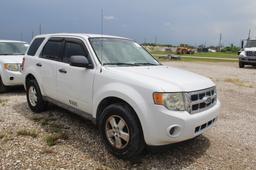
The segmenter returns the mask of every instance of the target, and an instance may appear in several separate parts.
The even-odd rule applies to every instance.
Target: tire
[[[139,121],[134,114],[132,109],[127,104],[120,103],[116,104],[112,104],[106,107],[103,111],[99,119],[99,127],[101,136],[104,143],[107,149],[114,155],[119,158],[124,159],[129,159],[140,154],[143,150],[145,146],[143,135],[140,125]],[[116,127],[111,126],[116,124]],[[114,121],[112,121],[115,120],[115,124]]]
[[[26,90],[27,102],[30,108],[33,112],[38,113],[42,112],[46,110],[47,103],[44,101],[38,84],[36,80],[32,79],[34,80],[29,80],[27,83]]]
[[[7,88],[3,83],[0,75],[0,93],[6,92]]]
[[[239,62],[239,68],[244,68],[244,63],[243,62]]]

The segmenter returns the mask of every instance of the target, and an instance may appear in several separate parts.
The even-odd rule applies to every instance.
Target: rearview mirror
[[[88,59],[84,56],[71,56],[70,61],[70,65],[76,67],[82,67],[89,68],[87,69],[93,68],[91,63],[89,63]]]

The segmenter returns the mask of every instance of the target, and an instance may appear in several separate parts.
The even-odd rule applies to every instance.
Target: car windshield
[[[114,38],[89,38],[90,42],[98,58],[103,65],[107,65],[126,66],[132,66],[153,65],[160,65],[160,63],[149,54],[145,49],[135,42],[134,42],[130,40]]]
[[[27,47],[28,49],[28,44],[24,43],[14,42],[0,42],[0,55],[24,55],[26,51]]]
[[[247,40],[245,48],[246,47],[248,48],[252,47],[256,47],[256,40]]]

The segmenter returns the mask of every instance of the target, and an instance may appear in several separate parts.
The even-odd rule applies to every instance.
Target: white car
[[[110,152],[120,158],[129,158],[140,153],[146,145],[162,145],[179,142],[193,138],[201,134],[211,127],[217,121],[220,105],[217,96],[215,84],[208,78],[190,72],[160,64],[157,60],[150,55],[145,49],[135,42],[126,38],[105,35],[83,34],[53,34],[49,35],[42,35],[35,37],[25,57],[23,65],[24,85],[26,89],[28,104],[32,111],[37,112],[45,111],[47,102],[53,103],[91,120],[99,127],[100,133],[106,146]]]
[[[0,40],[0,93],[6,91],[7,86],[23,85],[22,76],[20,68],[21,68],[22,60],[27,49],[29,45],[27,43],[19,41],[4,40]]]

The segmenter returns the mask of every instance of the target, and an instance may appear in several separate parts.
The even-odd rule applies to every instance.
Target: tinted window
[[[44,48],[41,55],[42,58],[45,58],[58,61],[60,60],[60,53],[62,49],[63,41],[61,40],[49,40],[44,47]]]
[[[82,56],[86,56],[87,58],[87,52],[85,52],[83,45],[81,43],[71,42],[66,42],[65,45],[65,51],[63,59],[63,62],[68,63],[69,63],[71,55],[72,56],[78,55]]]
[[[39,47],[42,43],[44,40],[44,38],[36,38],[32,43],[29,48],[28,53],[27,51],[27,55],[34,56],[37,51]]]

